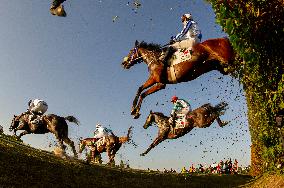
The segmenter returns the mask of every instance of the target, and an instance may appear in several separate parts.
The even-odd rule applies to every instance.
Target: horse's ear
[[[138,46],[139,44],[138,40],[135,41],[135,46]]]
[[[18,116],[14,115],[14,118]]]
[[[153,113],[151,109],[150,112],[151,115]]]

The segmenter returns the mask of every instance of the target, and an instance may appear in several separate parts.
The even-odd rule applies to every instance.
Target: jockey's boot
[[[174,119],[170,122],[170,126],[171,126],[173,130],[173,134],[175,134],[175,119]]]
[[[165,52],[162,52],[161,57],[160,55],[159,60],[161,60],[165,66],[166,64],[167,66],[167,61],[169,60],[171,56],[175,51],[175,49],[173,47],[169,46],[168,49],[167,47]]]
[[[64,6],[61,4],[66,0],[54,0],[50,8],[50,12],[52,15],[56,15],[62,17],[66,17],[66,13],[64,9]]]
[[[55,9],[61,5],[64,1],[67,1],[65,0],[53,0],[51,7],[51,9]]]
[[[31,126],[32,124],[32,128],[35,132],[36,129],[42,125],[42,120],[41,116],[33,114],[33,115],[30,120]]]

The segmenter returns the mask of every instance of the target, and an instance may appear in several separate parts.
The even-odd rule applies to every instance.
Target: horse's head
[[[154,114],[151,109],[150,112],[143,126],[144,129],[146,129],[150,126],[152,125],[152,124],[155,120]]]
[[[14,116],[11,123],[10,128],[9,126],[9,131],[12,131],[16,129],[19,125],[20,119],[19,121],[19,116],[14,115]]]
[[[138,50],[139,46],[139,43],[136,39],[135,46],[134,48],[130,50],[129,54],[125,57],[124,58],[122,64],[122,65],[124,69],[128,69],[137,63],[140,63],[142,60],[142,56],[140,55]]]

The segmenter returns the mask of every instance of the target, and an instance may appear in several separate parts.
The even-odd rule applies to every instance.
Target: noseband
[[[129,64],[134,64],[132,63],[138,60],[143,58],[141,57],[143,56],[139,56],[138,52],[138,48],[139,47],[135,46],[132,52],[129,62]],[[138,57],[134,58],[135,54],[137,56]]]

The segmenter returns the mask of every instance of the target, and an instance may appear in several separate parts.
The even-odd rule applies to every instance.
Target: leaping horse
[[[128,69],[134,65],[143,61],[148,66],[149,76],[146,82],[138,88],[131,110],[131,115],[133,115],[135,119],[139,118],[141,105],[144,98],[149,95],[165,88],[167,84],[174,84],[193,80],[203,74],[213,70],[218,70],[224,75],[229,73],[228,70],[229,65],[233,63],[235,56],[232,46],[227,38],[218,38],[216,39],[210,39],[198,44],[194,45],[192,49],[191,59],[172,66],[165,66],[159,58],[162,53],[161,46],[156,44],[149,44],[145,42],[135,42],[135,46],[124,59],[122,65],[124,69]]]
[[[63,151],[65,151],[65,147],[63,143],[64,142],[70,146],[75,157],[77,158],[77,154],[74,143],[73,141],[69,139],[68,134],[68,125],[65,120],[72,122],[78,125],[79,125],[79,121],[73,116],[61,117],[54,114],[43,115],[42,120],[42,125],[41,125],[36,128],[32,125],[31,124],[29,120],[29,112],[26,112],[16,116],[16,114],[12,120],[11,125],[9,129],[10,131],[14,131],[14,135],[16,135],[19,139],[24,135],[34,133],[34,134],[38,134],[53,133],[57,139],[60,147]],[[15,132],[19,130],[24,130],[18,137]]]
[[[152,149],[156,146],[163,141],[167,139],[176,139],[186,134],[196,127],[199,128],[204,128],[208,127],[216,120],[219,126],[222,127],[229,123],[227,122],[222,122],[219,116],[224,114],[227,104],[228,103],[222,102],[213,107],[211,104],[205,104],[198,108],[187,114],[187,119],[188,123],[183,126],[185,127],[179,128],[175,128],[171,125],[169,121],[169,117],[165,116],[163,113],[150,111],[150,113],[147,118],[143,126],[144,129],[146,129],[154,123],[158,126],[159,130],[158,131],[158,135],[146,151],[141,154],[141,157],[145,155]]]
[[[123,143],[127,142],[129,141],[131,136],[132,127],[133,126],[129,127],[127,135],[122,137],[118,137],[114,135],[110,135],[104,138],[101,138],[98,142],[102,141],[101,144],[96,144],[97,139],[95,138],[86,138],[81,140],[79,146],[79,153],[83,153],[82,152],[86,147],[86,146],[90,148],[91,152],[91,157],[94,162],[97,155],[99,155],[104,152],[107,152],[109,159],[108,165],[109,164],[113,164],[114,162],[114,158],[117,151],[119,150]]]

